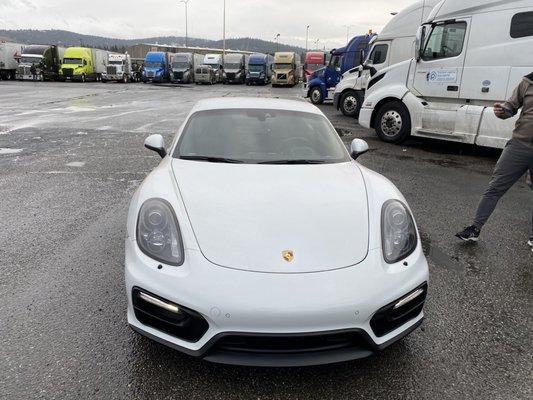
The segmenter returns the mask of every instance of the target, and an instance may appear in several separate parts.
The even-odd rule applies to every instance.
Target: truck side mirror
[[[415,48],[415,56],[417,61],[419,61],[421,57],[422,59],[424,49],[423,48],[425,40],[426,32],[426,25],[425,27],[424,25],[419,27],[416,35]]]
[[[148,149],[156,152],[163,158],[165,157],[167,153],[166,152],[163,137],[159,134],[153,134],[146,138],[144,142],[144,146]]]

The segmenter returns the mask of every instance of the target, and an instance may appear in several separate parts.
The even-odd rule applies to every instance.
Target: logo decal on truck
[[[440,69],[436,70],[429,71],[426,78],[428,82],[433,83],[453,83],[457,81],[457,70],[444,70]]]

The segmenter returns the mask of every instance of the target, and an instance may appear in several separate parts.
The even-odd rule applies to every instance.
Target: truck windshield
[[[332,126],[324,116],[311,113],[285,110],[253,109],[224,109],[222,110],[208,110],[195,113],[188,122],[173,154],[177,158],[202,161],[262,164],[315,164],[347,162],[349,158],[344,146]]]
[[[63,64],[76,64],[81,65],[83,64],[83,60],[80,58],[65,58],[64,57]]]
[[[321,64],[307,64],[305,68],[311,71],[314,71],[318,69],[323,67],[325,65]]]
[[[177,61],[179,62],[174,62],[172,65],[173,68],[180,69],[185,69],[189,67],[189,64],[187,62],[183,62]]]
[[[19,61],[21,63],[29,64],[34,63],[39,63],[42,59],[42,57],[38,56],[31,57],[29,56],[22,56]]]
[[[262,65],[249,64],[249,71],[252,72],[262,72],[264,69],[264,64]]]
[[[109,61],[108,64],[111,65],[122,65],[122,61]]]
[[[276,69],[290,69],[292,68],[292,64],[290,63],[278,63],[274,65],[275,70]]]
[[[145,63],[145,67],[150,68],[158,68],[163,67],[163,63],[159,61],[146,61]]]
[[[226,68],[224,69],[239,69],[241,68],[241,64],[239,63],[226,63],[224,67]]]

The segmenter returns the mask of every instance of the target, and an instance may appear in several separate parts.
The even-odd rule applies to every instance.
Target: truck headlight
[[[182,264],[184,260],[184,253],[181,235],[178,223],[170,204],[166,200],[154,198],[146,201],[141,207],[137,222],[137,242],[139,247],[145,254],[154,259],[171,265],[178,266]]]
[[[394,263],[406,257],[414,251],[417,245],[417,234],[413,218],[405,205],[398,200],[389,200],[383,204],[381,216],[382,244],[383,255],[386,262],[390,264]]]

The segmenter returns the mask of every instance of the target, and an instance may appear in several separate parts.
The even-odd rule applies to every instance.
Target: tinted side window
[[[510,34],[512,38],[520,38],[529,36],[533,36],[533,12],[525,12],[523,13],[515,14],[512,19],[511,24]]]
[[[371,54],[369,58],[369,61],[374,65],[381,64],[385,62],[387,57],[388,48],[388,44],[379,44],[374,47]]]
[[[454,22],[452,23],[442,24],[434,26],[426,44],[423,57],[425,61],[444,58],[455,57],[461,54],[463,47],[467,26],[466,22]]]

